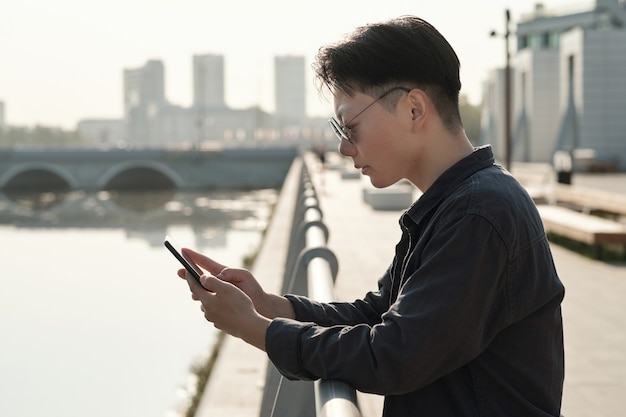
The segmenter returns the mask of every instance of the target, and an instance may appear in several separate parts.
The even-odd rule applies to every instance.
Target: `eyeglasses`
[[[351,143],[353,143],[351,139],[352,132],[348,126],[351,122],[363,113],[377,102],[392,92],[397,90],[401,90],[407,93],[411,91],[409,88],[404,87],[396,86],[384,92],[375,100],[360,111],[343,125],[338,122],[334,117],[330,117],[328,120],[329,123],[340,142],[344,139]]]

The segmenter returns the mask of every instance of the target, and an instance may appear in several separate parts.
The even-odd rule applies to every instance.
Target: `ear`
[[[421,125],[428,113],[428,106],[429,102],[428,97],[424,91],[420,89],[414,89],[409,92],[408,98],[411,106],[412,120],[415,122],[419,122]]]

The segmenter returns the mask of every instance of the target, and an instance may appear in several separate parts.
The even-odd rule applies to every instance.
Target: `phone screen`
[[[203,274],[194,265],[183,256],[178,246],[174,244],[170,236],[166,236],[164,240],[164,244],[167,249],[174,255],[190,274],[200,283],[200,276]]]

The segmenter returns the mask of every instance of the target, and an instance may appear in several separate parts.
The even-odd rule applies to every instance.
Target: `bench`
[[[369,205],[375,210],[405,210],[422,194],[412,185],[406,181],[402,181],[387,187],[379,189],[371,185],[369,178],[365,176],[362,177],[363,195],[364,202]]]
[[[530,196],[536,204],[544,204],[548,203],[549,187],[554,176],[553,168],[548,164],[526,163],[516,163],[513,167],[511,173],[524,187]]]
[[[596,259],[600,257],[602,245],[626,245],[626,225],[618,222],[596,216],[575,211],[564,207],[552,205],[537,205],[546,233],[551,233],[569,238],[592,246],[593,255]]]
[[[623,194],[590,188],[556,183],[553,187],[551,195],[552,203],[560,205],[564,205],[586,213],[606,213],[615,215],[617,217],[622,216],[626,216],[626,194]]]

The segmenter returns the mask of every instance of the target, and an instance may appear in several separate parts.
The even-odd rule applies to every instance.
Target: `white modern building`
[[[517,49],[511,56],[511,161],[551,162],[556,151],[570,152],[577,162],[577,155],[592,155],[584,165],[578,164],[577,169],[626,169],[626,7],[621,0],[597,0],[593,9],[566,14],[551,12],[539,3],[531,14],[522,16],[516,27]],[[493,144],[496,157],[501,160],[505,159],[504,94],[504,70],[494,70],[485,84],[481,142]]]
[[[224,56],[212,54],[193,55],[193,107],[196,109],[222,109],[226,107],[225,102],[224,71]]]
[[[222,118],[217,115],[223,114],[227,108],[225,101],[224,55],[204,54],[201,55],[194,55],[192,64],[193,70],[193,82],[192,86],[193,94],[193,99],[192,108],[190,109],[192,122],[194,129],[195,143],[205,143],[208,141],[217,141],[223,137],[223,127],[219,123]]]
[[[130,69],[124,69],[123,73],[124,109],[124,119],[126,123],[126,134],[132,144],[143,146],[156,146],[163,143],[162,133],[162,121],[164,108],[166,108],[164,66],[161,60],[150,60],[142,67]]]
[[[139,107],[160,106],[165,103],[165,69],[162,61],[158,60],[151,60],[141,67],[132,69],[124,69],[124,110],[127,115],[135,109]]]
[[[165,92],[165,70],[163,62],[159,60],[148,60],[146,64],[138,68],[124,69],[123,74],[124,110],[125,136],[124,140],[128,145],[138,147],[155,147],[185,145],[187,146],[197,141],[192,114],[189,109],[168,103]]]
[[[275,117],[282,123],[292,123],[296,124],[301,123],[306,119],[306,109],[305,58],[302,56],[276,56],[274,61],[275,79],[275,96],[276,102]]]

